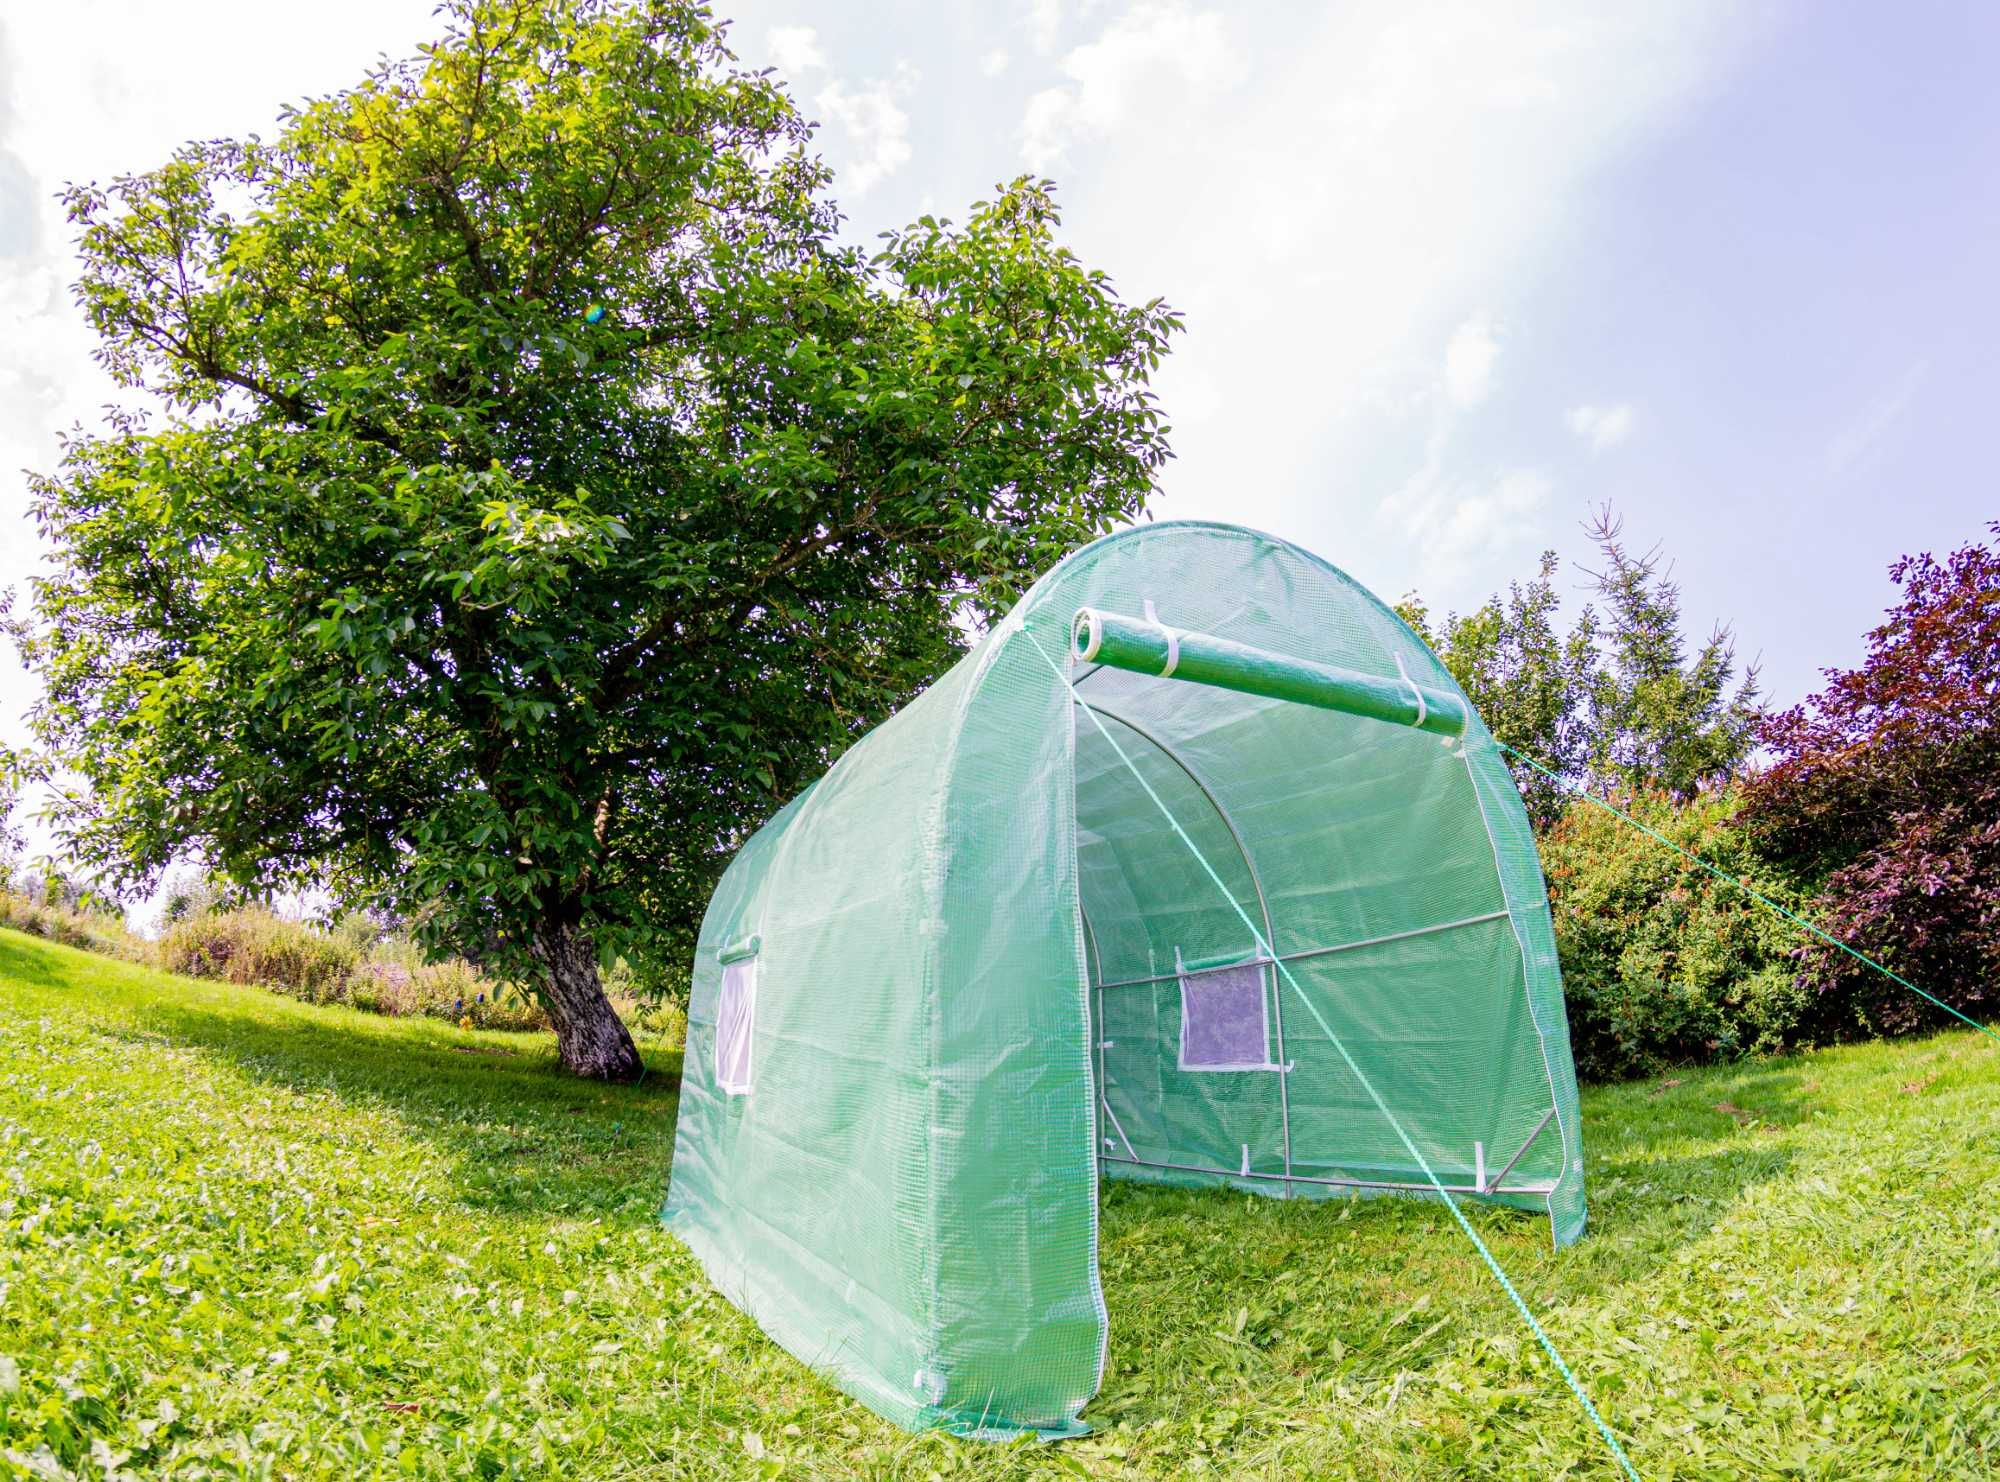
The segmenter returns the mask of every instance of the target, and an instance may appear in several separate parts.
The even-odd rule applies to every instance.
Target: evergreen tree
[[[1656,547],[1637,557],[1623,543],[1623,520],[1606,505],[1585,527],[1600,550],[1602,569],[1587,573],[1604,608],[1603,659],[1590,690],[1588,772],[1598,788],[1661,788],[1680,799],[1734,774],[1754,749],[1761,713],[1755,665],[1749,666],[1738,681],[1733,633],[1719,624],[1690,657],[1683,629],[1679,587]]]
[[[1566,776],[1581,771],[1589,755],[1588,705],[1598,680],[1595,615],[1587,606],[1566,635],[1557,629],[1560,600],[1553,582],[1560,563],[1554,551],[1545,551],[1536,577],[1511,583],[1504,597],[1497,594],[1469,615],[1449,614],[1434,631],[1421,600],[1411,594],[1396,609],[1441,657],[1496,737]],[[1561,788],[1533,768],[1515,760],[1512,771],[1537,830],[1551,826],[1562,813],[1566,798]]]
[[[1679,590],[1657,548],[1637,557],[1624,545],[1622,520],[1606,505],[1585,526],[1600,551],[1601,570],[1586,573],[1595,602],[1585,604],[1565,633],[1559,625],[1558,557],[1544,551],[1536,575],[1495,595],[1470,614],[1451,613],[1436,623],[1419,596],[1410,593],[1395,609],[1446,664],[1497,739],[1570,781],[1604,790],[1659,790],[1681,799],[1737,773],[1754,748],[1761,713],[1754,665],[1738,676],[1733,634],[1719,626],[1693,652],[1684,633]],[[1543,831],[1565,811],[1566,791],[1542,772],[1517,761],[1513,771],[1533,822]]]

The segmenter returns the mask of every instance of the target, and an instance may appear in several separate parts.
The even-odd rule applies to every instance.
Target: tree
[[[152,396],[152,415],[115,413],[32,486],[53,559],[27,649],[46,686],[35,724],[53,760],[81,780],[60,806],[69,845],[122,881],[147,884],[180,853],[265,889],[328,885],[339,902],[407,915],[428,943],[539,988],[572,1071],[627,1079],[642,1067],[600,984],[599,963],[623,956],[661,980],[681,968],[718,865],[751,828],[962,651],[966,616],[995,613],[1058,554],[1140,511],[1169,447],[1148,383],[1180,321],[1159,301],[1133,306],[1054,242],[1058,216],[1046,182],[1016,181],[957,224],[926,216],[869,255],[844,244],[808,126],[768,74],[740,69],[704,9],[674,0],[453,0],[444,37],[415,61],[384,63],[355,88],[286,113],[276,138],[189,144],[161,169],[67,192],[83,263],[77,292],[114,378]]]
[[[1636,557],[1623,544],[1622,521],[1606,505],[1584,526],[1601,553],[1602,570],[1587,573],[1596,602],[1584,606],[1566,633],[1558,632],[1557,556],[1545,551],[1536,577],[1495,595],[1469,615],[1450,614],[1435,626],[1419,596],[1407,595],[1396,610],[1441,658],[1474,703],[1496,738],[1539,762],[1570,785],[1636,792],[1662,791],[1679,800],[1734,776],[1754,747],[1760,711],[1755,666],[1737,680],[1733,636],[1720,626],[1689,657],[1677,586],[1664,569],[1658,548]],[[1510,758],[1532,821],[1545,832],[1565,811],[1567,791],[1544,772]]]
[[[1663,568],[1658,547],[1637,557],[1622,544],[1623,521],[1606,506],[1585,527],[1601,553],[1603,570],[1589,573],[1605,613],[1602,637],[1606,654],[1591,691],[1589,772],[1599,787],[1660,788],[1683,800],[1702,786],[1726,781],[1744,764],[1754,747],[1760,715],[1756,667],[1752,665],[1737,683],[1733,634],[1719,625],[1690,657],[1682,629],[1679,588]]]
[[[1587,606],[1566,635],[1557,633],[1555,618],[1560,602],[1553,582],[1560,562],[1553,550],[1542,554],[1538,574],[1526,583],[1512,582],[1504,599],[1498,593],[1470,615],[1449,614],[1434,631],[1421,600],[1412,593],[1396,609],[1445,663],[1496,738],[1566,776],[1580,772],[1590,753],[1587,707],[1597,685],[1595,613]],[[1545,775],[1510,757],[1515,779],[1538,832],[1552,826],[1565,809],[1566,793]]]
[[[1824,927],[1968,1014],[1991,1012],[2000,978],[2000,522],[1993,523],[1993,544],[1968,544],[1941,562],[1927,553],[1903,557],[1889,569],[1903,596],[1868,637],[1867,655],[1857,670],[1825,670],[1826,685],[1803,704],[1768,718],[1761,735],[1774,761],[1748,784],[1746,817],[1763,848],[1817,884]],[[1861,1026],[1875,1032],[1915,1029],[1938,1018],[1914,997],[1837,950],[1815,943],[1802,953],[1803,977],[1827,995],[1839,990]]]

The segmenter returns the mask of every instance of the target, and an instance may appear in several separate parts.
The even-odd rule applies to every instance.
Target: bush
[[[120,914],[51,903],[8,891],[0,893],[0,925],[62,944],[132,961],[151,962],[153,945],[129,931]]]
[[[490,979],[463,958],[428,963],[414,940],[363,914],[345,916],[326,931],[258,907],[167,915],[167,928],[157,943],[131,932],[116,912],[43,902],[42,881],[35,881],[35,898],[0,888],[0,925],[64,944],[197,977],[255,986],[313,1003],[343,1005],[391,1016],[425,1016],[477,1028],[510,1031],[548,1031],[548,1014],[533,996]],[[642,994],[620,963],[606,981],[616,1009],[635,1033],[679,1045],[685,1037],[685,1012],[679,1003]]]
[[[665,1042],[670,1045],[684,1045],[686,1036],[686,1014],[684,1004],[672,999],[632,1000],[613,995],[614,1006],[635,1036],[642,1036]]]
[[[349,984],[361,957],[352,945],[300,923],[284,920],[266,909],[254,907],[199,915],[173,924],[159,943],[160,963],[171,972],[263,986],[312,1003],[346,1003]]]
[[[173,924],[158,943],[158,963],[171,972],[263,987],[312,1003],[336,1003],[393,1016],[423,1015],[484,1028],[534,1031],[549,1028],[546,1016],[535,1001],[505,991],[461,959],[425,964],[405,944],[385,940],[379,930],[362,919],[345,919],[329,931],[282,918],[260,907],[202,914]]]
[[[385,958],[364,963],[354,990],[356,1006],[396,1016],[421,1015],[489,1029],[543,1031],[551,1026],[539,1002],[490,981],[464,960],[453,959],[437,963],[413,963]]]
[[[648,972],[639,970],[622,956],[604,970],[604,990],[631,1032],[675,1045],[685,1045],[686,1023],[686,967]]]
[[[1827,672],[1825,686],[1803,705],[1770,718],[1762,735],[1774,764],[1746,785],[1746,818],[1764,851],[1817,883],[1829,931],[1973,1018],[1990,1018],[2000,1006],[2000,521],[1990,545],[1967,545],[1942,561],[1926,555],[1902,559],[1890,569],[1903,598],[1870,635],[1867,656],[1859,669]],[[1889,1034],[1925,1030],[1951,1022],[1941,1011],[1842,952],[1819,942],[1802,955],[1803,976],[1842,1010],[1844,1031]]]
[[[1815,1037],[1816,996],[1798,981],[1794,955],[1803,933],[1746,896],[1601,809],[1577,802],[1540,841],[1567,996],[1574,1055],[1580,1075],[1599,1080],[1652,1072],[1662,1067],[1773,1051]],[[1795,890],[1767,879],[1736,816],[1740,800],[1734,790],[1719,790],[1677,804],[1662,792],[1618,796],[1617,805],[1676,844],[1740,877],[1792,910],[1801,909]]]
[[[184,869],[175,872],[164,881],[159,921],[162,928],[220,908],[221,893],[216,881],[207,873],[194,869]]]

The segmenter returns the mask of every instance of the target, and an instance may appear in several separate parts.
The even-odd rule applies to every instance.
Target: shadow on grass
[[[204,983],[205,993],[184,993],[133,967],[138,1023],[131,1030],[103,1027],[108,1038],[170,1040],[226,1059],[253,1077],[301,1093],[325,1093],[390,1110],[409,1132],[453,1156],[464,1196],[475,1204],[531,1210],[584,1208],[650,1220],[664,1196],[679,1081],[680,1053],[653,1051],[649,1076],[632,1088],[585,1082],[562,1072],[545,1037],[467,1036],[437,1021],[388,1020],[349,1011],[311,1011],[258,989]],[[1627,1280],[1656,1267],[1682,1245],[1705,1234],[1748,1187],[1782,1176],[1792,1159],[1785,1132],[1807,1109],[1798,1064],[1695,1070],[1677,1078],[1594,1088],[1585,1097],[1585,1139],[1591,1155],[1591,1231],[1579,1246],[1546,1258],[1563,1287],[1615,1264]],[[1330,1218],[1351,1230],[1417,1237],[1434,1225],[1447,1241],[1463,1241],[1448,1217],[1428,1199],[1258,1200],[1260,1239],[1279,1231],[1308,1242]],[[1216,1244],[1232,1246],[1239,1222],[1227,1216],[1246,1196],[1221,1190],[1177,1190],[1120,1182],[1106,1182],[1106,1238],[1152,1219],[1214,1214]],[[57,989],[71,984],[40,949],[19,938],[0,937],[0,974]],[[1520,1252],[1546,1240],[1542,1215],[1494,1210],[1476,1216],[1489,1239]],[[1619,1261],[1602,1258],[1615,1245]]]
[[[406,1134],[434,1146],[450,1160],[456,1191],[468,1205],[498,1214],[577,1214],[641,1222],[653,1220],[665,1196],[680,1072],[680,1051],[650,1051],[647,1076],[635,1086],[613,1086],[581,1080],[561,1070],[547,1036],[466,1034],[438,1021],[381,1018],[351,1010],[311,1009],[257,988],[211,983],[183,992],[143,969],[94,958],[131,974],[119,995],[134,1017],[98,1024],[97,1032],[115,1044],[174,1044],[226,1062],[253,1079],[303,1096],[325,1095],[392,1114]],[[37,945],[0,935],[0,976],[60,991],[76,987]]]
[[[1118,1182],[1105,1185],[1099,1255],[1116,1359],[1139,1358],[1151,1389],[1136,1393],[1131,1376],[1110,1375],[1095,1416],[1158,1413],[1165,1377],[1200,1390],[1266,1372],[1315,1377],[1333,1368],[1371,1378],[1427,1369],[1465,1332],[1511,1333],[1519,1322],[1450,1217],[1430,1200],[1386,1198],[1277,1201],[1225,1190],[1183,1190]],[[406,1133],[445,1154],[458,1198],[498,1217],[588,1216],[635,1226],[653,1222],[667,1186],[680,1056],[653,1054],[654,1073],[634,1088],[586,1083],[562,1073],[542,1038],[463,1035],[441,1024],[305,1009],[261,990],[210,984],[189,992],[135,968],[123,997],[134,1018],[98,1028],[111,1041],[184,1045],[276,1088],[388,1111]],[[1589,1299],[1652,1276],[1712,1231],[1751,1188],[1786,1175],[1808,1103],[1807,1073],[1796,1063],[1691,1072],[1677,1079],[1592,1089],[1585,1097],[1585,1140],[1590,1156],[1591,1231],[1578,1246],[1552,1253],[1543,1216],[1486,1207],[1468,1213],[1537,1310]],[[59,989],[74,988],[37,946],[0,935],[0,975]]]

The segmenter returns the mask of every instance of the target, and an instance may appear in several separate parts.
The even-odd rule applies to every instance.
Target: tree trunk
[[[555,1031],[560,1061],[568,1071],[585,1077],[622,1083],[636,1081],[645,1068],[632,1038],[603,991],[594,950],[587,932],[572,923],[546,922],[537,932],[531,952],[546,972],[545,1004]]]

